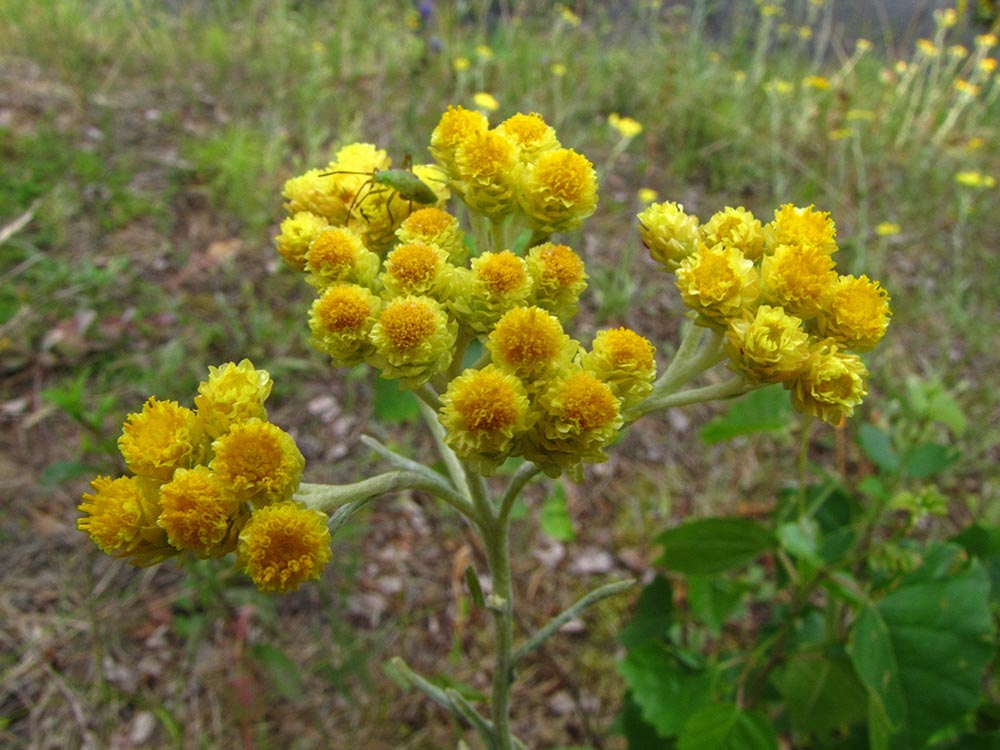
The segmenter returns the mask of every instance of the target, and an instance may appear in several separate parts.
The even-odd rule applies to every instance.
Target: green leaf
[[[676,747],[674,742],[659,735],[651,724],[644,720],[640,709],[629,692],[626,692],[622,710],[617,718],[615,728],[626,737],[628,750],[672,750]]]
[[[474,604],[479,608],[485,608],[485,599],[481,585],[477,574],[473,566],[469,564],[465,571],[464,576]]]
[[[862,424],[858,431],[858,441],[865,454],[880,468],[890,473],[895,473],[899,471],[902,463],[899,455],[892,445],[890,434],[886,431],[878,428],[871,424]]]
[[[688,522],[660,534],[655,540],[665,549],[658,562],[669,569],[688,574],[714,574],[738,567],[751,561],[764,552],[775,547],[775,540],[770,531],[756,521],[740,518],[711,518]]]
[[[411,392],[401,389],[397,381],[380,378],[376,378],[374,384],[374,396],[373,407],[376,415],[380,420],[392,424],[400,424],[416,420],[420,414],[419,405],[416,398]]]
[[[701,439],[710,445],[739,436],[763,432],[776,432],[786,429],[790,423],[792,411],[790,400],[782,387],[778,385],[752,391],[744,398],[732,403],[726,412],[712,420],[702,429]]]
[[[552,538],[564,542],[574,541],[575,537],[575,531],[568,511],[566,491],[564,485],[560,482],[554,482],[553,491],[544,501],[540,510],[540,524],[543,531]]]
[[[867,700],[864,689],[850,662],[844,654],[829,656],[813,652],[803,652],[792,656],[786,666],[776,674],[774,680],[794,729],[806,733],[826,733],[864,720],[867,712]]]
[[[715,576],[690,576],[688,580],[687,600],[692,614],[714,634],[718,636],[729,615],[739,603],[742,597],[743,590],[728,579]]]
[[[969,555],[979,559],[988,573],[991,584],[991,595],[995,603],[1000,599],[1000,527],[991,527],[975,524],[963,530],[960,534],[953,538],[953,541],[961,545]]]
[[[633,649],[648,641],[667,637],[669,628],[673,619],[673,599],[672,588],[669,581],[661,575],[657,575],[640,593],[630,624],[620,632],[619,639],[626,648]]]
[[[957,721],[974,708],[980,699],[982,675],[994,652],[994,634],[989,605],[987,575],[978,561],[956,570],[962,552],[954,545],[937,545],[929,551],[922,566],[902,579],[899,587],[874,606],[864,607],[851,630],[849,651],[853,664],[874,703],[884,714],[892,739],[907,747],[922,747],[933,734]]]
[[[713,674],[703,671],[691,671],[680,666],[664,644],[651,641],[629,652],[618,668],[642,714],[643,719],[654,727],[659,735],[668,737],[679,734],[690,716],[708,704],[711,698]]]
[[[274,687],[283,698],[292,701],[300,699],[303,693],[303,680],[298,665],[287,656],[283,651],[272,645],[264,643],[251,646],[251,654],[254,660],[265,669]]]
[[[819,551],[819,544],[820,532],[818,523],[813,518],[803,517],[797,521],[782,524],[777,531],[778,540],[782,548],[796,557],[816,563],[820,562]]]
[[[957,461],[960,456],[959,452],[954,449],[944,445],[932,443],[927,443],[919,446],[907,455],[901,473],[908,478],[924,478],[932,476],[940,472]]]
[[[677,750],[778,750],[777,735],[766,718],[756,713],[745,711],[733,704],[718,704],[708,706],[694,714],[686,724],[677,744]]]

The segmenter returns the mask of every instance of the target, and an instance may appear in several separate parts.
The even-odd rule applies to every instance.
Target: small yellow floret
[[[790,314],[797,316],[806,321],[812,319],[818,314],[829,291],[837,278],[833,258],[816,245],[782,245],[763,258],[761,266],[762,298],[770,304],[783,307]]]
[[[713,215],[700,229],[704,244],[711,246],[719,243],[739,249],[745,257],[752,261],[758,260],[764,253],[764,236],[762,224],[752,213],[741,207],[735,208],[728,207]]]
[[[473,261],[472,266],[477,278],[482,282],[484,288],[488,295],[509,296],[520,290],[524,291],[523,297],[527,295],[528,274],[526,262],[509,250],[505,250],[498,253],[490,252],[484,253]]]
[[[454,171],[455,152],[461,144],[465,143],[474,135],[486,131],[489,127],[487,118],[480,112],[473,110],[468,110],[460,106],[450,106],[440,119],[431,136],[430,143],[430,149],[437,163],[450,174]]]
[[[456,149],[453,168],[450,172],[456,192],[462,196],[462,200],[472,209],[491,217],[498,217],[511,212],[515,204],[514,175],[518,161],[517,148],[512,139],[494,130],[485,130],[470,134]]]
[[[133,473],[159,481],[168,481],[177,467],[189,468],[201,460],[205,445],[203,441],[204,427],[195,412],[173,401],[159,401],[152,395],[144,405],[142,412],[129,414],[123,426],[123,431],[118,441],[118,446],[127,465]]]
[[[520,180],[519,205],[536,231],[547,233],[572,231],[581,225],[584,219],[593,214],[598,202],[597,176],[592,164],[587,158],[571,149],[559,149],[543,153],[534,161],[522,167]]]
[[[239,536],[237,555],[238,563],[261,591],[272,593],[292,592],[308,580],[319,578],[322,571],[331,558],[330,535],[325,514],[290,501],[279,503],[254,511]]]
[[[156,482],[139,477],[120,477],[113,479],[107,476],[99,476],[90,483],[94,494],[85,493],[77,510],[87,515],[77,520],[78,529],[85,531],[103,552],[114,557],[129,559],[132,564],[142,566],[156,564],[178,552],[169,545],[166,535],[156,524],[160,509]]]
[[[432,243],[445,250],[451,263],[456,264],[464,264],[469,252],[464,240],[464,234],[456,217],[439,208],[427,207],[412,212],[401,224],[395,235],[401,243],[414,242]]]
[[[532,379],[554,371],[569,361],[577,346],[564,332],[559,320],[554,316],[535,306],[513,308],[500,318],[488,339],[486,345],[497,365],[514,373],[523,379]]]
[[[273,382],[267,370],[257,370],[248,358],[237,364],[230,362],[217,367],[210,366],[208,379],[200,383],[194,400],[199,417],[209,438],[213,439],[224,433],[235,423],[254,418],[266,420],[267,414],[264,404],[272,390]]]
[[[561,147],[554,129],[544,121],[543,117],[536,113],[517,113],[495,127],[496,131],[509,137],[517,144],[521,162],[533,161],[543,152],[555,150]]]
[[[529,272],[533,280],[532,302],[538,306],[551,312],[562,320],[568,320],[576,313],[580,296],[587,286],[587,277],[582,259],[568,245],[549,243],[545,243],[530,249],[526,260]]]
[[[744,316],[730,321],[726,335],[725,346],[734,367],[753,383],[767,383],[784,382],[796,376],[802,369],[810,354],[810,339],[799,318],[787,314],[782,308],[762,305],[753,313],[745,312]]]
[[[233,496],[227,493],[224,485],[207,466],[198,466],[191,470],[179,469],[170,482],[160,488],[161,512],[157,522],[158,526],[166,532],[170,544],[179,549],[189,551],[202,558],[221,556],[232,550],[235,545],[235,518],[241,503]]]
[[[753,263],[736,248],[719,244],[712,247],[702,245],[698,251],[684,260],[676,271],[677,285],[685,304],[714,324],[723,325],[729,320],[742,314],[743,310],[751,309],[757,301],[759,293],[759,274]]]
[[[311,305],[309,322],[315,346],[328,354],[336,365],[358,365],[370,349],[369,334],[377,319],[381,306],[381,300],[366,288],[356,285],[339,284],[330,287]]]
[[[525,458],[536,463],[550,476],[557,476],[568,469],[575,478],[580,478],[580,462],[600,462],[608,458],[602,449],[613,441],[623,423],[619,400],[608,385],[589,373],[577,368],[554,380],[537,399],[538,420],[524,437],[522,452]]]
[[[369,336],[375,350],[369,355],[369,363],[381,370],[382,377],[401,378],[404,384],[415,387],[450,366],[457,334],[457,325],[438,302],[427,296],[405,296],[395,298],[385,305]]]
[[[305,211],[300,211],[281,222],[281,233],[274,239],[278,252],[290,266],[299,271],[303,271],[305,267],[305,257],[310,245],[317,235],[330,225],[324,217]]]
[[[650,341],[629,328],[622,328],[599,331],[593,342],[591,350],[581,358],[582,367],[609,385],[615,396],[622,400],[622,409],[627,410],[649,395],[656,372],[655,349]]]
[[[700,241],[699,223],[697,216],[685,214],[682,204],[672,202],[654,203],[638,214],[642,242],[649,251],[651,257],[665,266],[667,270],[674,271],[679,263],[698,249]]]
[[[516,377],[502,371],[491,364],[480,370],[469,370],[451,381],[446,392],[441,398],[442,407],[438,416],[446,431],[445,441],[461,460],[469,461],[486,475],[490,475],[508,455],[516,435],[526,429],[526,419],[529,403],[524,387]]]
[[[360,235],[352,229],[345,227],[334,227],[321,232],[313,241],[308,250],[305,259],[305,269],[310,275],[306,278],[314,287],[323,288],[334,283],[344,281],[365,284],[370,283],[376,274],[379,264],[378,256],[366,248]]]
[[[835,223],[828,212],[816,211],[812,205],[805,207],[797,207],[792,204],[785,204],[775,211],[774,219],[764,229],[769,249],[773,250],[781,245],[797,245],[811,247],[829,255],[837,251]]]
[[[423,242],[408,242],[397,246],[386,258],[385,269],[382,279],[388,292],[394,295],[433,295],[439,286],[448,264],[447,255],[440,247]]]
[[[241,502],[250,502],[257,508],[291,498],[298,487],[305,461],[292,436],[275,425],[258,419],[252,419],[233,426],[228,433],[215,440],[212,445],[214,455],[210,467],[231,494]]]
[[[860,358],[856,355],[839,351],[835,344],[821,344],[807,361],[800,374],[786,386],[790,389],[791,399],[794,407],[801,412],[815,416],[832,425],[840,425],[845,418],[853,415],[854,407],[860,404],[867,393],[868,372]]]
[[[891,315],[889,294],[880,284],[864,275],[859,278],[849,275],[837,277],[815,321],[819,336],[833,338],[842,348],[863,352],[873,349],[885,335]]]

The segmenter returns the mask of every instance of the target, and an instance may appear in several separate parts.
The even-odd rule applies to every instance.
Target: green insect
[[[362,206],[363,202],[371,197],[391,191],[396,195],[389,194],[386,201],[386,211],[391,226],[395,224],[390,205],[393,198],[397,197],[408,202],[411,211],[414,204],[425,206],[437,203],[440,197],[412,171],[412,158],[408,153],[404,158],[401,168],[391,169],[374,169],[370,172],[361,172],[341,170],[326,173],[322,176],[330,176],[340,174],[353,174],[368,175],[369,179],[357,191],[348,209],[348,216],[353,216],[356,209],[367,219]]]

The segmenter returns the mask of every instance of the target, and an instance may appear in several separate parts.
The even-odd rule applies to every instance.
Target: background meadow
[[[755,419],[718,406],[693,408],[636,424],[607,463],[590,468],[584,483],[532,487],[515,531],[515,583],[531,628],[603,580],[652,576],[659,551],[652,535],[684,518],[723,513],[752,517],[766,513],[784,484],[809,473],[856,487],[877,474],[935,505],[910,534],[943,539],[972,524],[1000,526],[999,291],[1000,82],[989,2],[881,28],[864,38],[825,2],[445,3],[228,0],[10,0],[0,5],[0,575],[0,747],[450,748],[461,728],[419,696],[398,687],[381,664],[395,653],[426,674],[449,675],[473,700],[488,688],[474,665],[488,656],[487,619],[470,601],[461,572],[482,554],[457,518],[418,494],[376,504],[340,532],[323,582],[278,599],[259,594],[223,560],[135,569],[105,558],[75,526],[79,499],[94,473],[121,473],[115,446],[122,419],[151,394],[187,402],[209,366],[248,357],[275,377],[270,419],[293,433],[306,456],[308,481],[352,482],[370,471],[375,459],[358,437],[367,432],[417,457],[431,450],[395,384],[373,382],[363,370],[335,372],[307,343],[310,291],[273,251],[284,180],[328,161],[339,146],[359,139],[426,162],[428,136],[448,104],[485,109],[494,124],[518,111],[542,113],[564,143],[593,160],[602,180],[599,211],[568,241],[585,259],[591,281],[576,331],[628,324],[670,353],[684,315],[678,293],[641,247],[634,216],[655,195],[705,219],[724,206],[745,206],[766,222],[780,203],[813,204],[837,221],[840,269],[881,279],[895,313],[886,340],[867,360],[873,377],[866,405],[841,429],[803,425],[786,412]],[[515,691],[515,730],[534,747],[625,748],[611,727],[622,706],[619,634],[636,600],[626,596],[607,601],[555,638],[526,666]],[[751,643],[766,603],[743,600],[719,637]],[[933,444],[934,462],[916,471],[893,466],[884,446],[902,455]],[[988,676],[983,700],[997,701],[996,676]]]

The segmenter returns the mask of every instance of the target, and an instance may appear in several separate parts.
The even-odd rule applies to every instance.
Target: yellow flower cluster
[[[488,476],[509,456],[524,456],[555,477],[566,470],[578,475],[581,462],[604,460],[603,448],[615,438],[630,409],[649,393],[656,371],[652,344],[626,328],[600,334],[589,351],[565,333],[562,325],[574,316],[588,280],[583,261],[572,248],[550,236],[577,228],[597,205],[597,180],[592,164],[577,152],[562,147],[553,128],[538,114],[516,114],[492,129],[483,113],[451,106],[431,134],[430,149],[443,175],[438,194],[445,188],[467,206],[475,224],[492,226],[490,241],[466,236],[456,217],[437,204],[402,208],[403,197],[394,198],[392,239],[365,233],[353,213],[370,220],[381,212],[383,185],[372,186],[371,170],[386,170],[385,153],[360,143],[344,148],[322,178],[318,169],[289,180],[284,189],[289,215],[276,242],[278,252],[318,290],[309,319],[314,345],[328,355],[336,367],[366,363],[437,405],[448,444],[460,458]],[[473,368],[463,369],[464,352],[477,339],[485,353]],[[358,154],[365,156],[368,175],[338,174]],[[513,247],[498,244],[496,236],[516,237],[522,230],[524,239]],[[314,199],[320,191],[336,209]]]
[[[884,337],[891,315],[888,294],[876,280],[837,273],[832,255],[838,250],[834,222],[827,212],[786,204],[777,209],[772,220],[765,225],[743,208],[725,208],[703,224],[676,203],[653,204],[638,215],[642,238],[652,257],[674,274],[684,303],[695,313],[697,322],[723,332],[731,366],[751,383],[784,383],[797,409],[838,425],[866,396],[868,372],[857,353],[870,351]]]
[[[141,411],[127,416],[118,445],[131,476],[99,476],[91,483],[93,492],[84,494],[78,528],[88,533],[102,551],[142,567],[186,552],[200,558],[221,557],[235,550],[238,563],[262,591],[288,591],[317,576],[331,557],[325,514],[301,506],[293,500],[305,463],[292,437],[269,421],[264,404],[273,386],[269,374],[246,360],[209,368],[209,377],[199,385],[194,409],[150,396]]]

